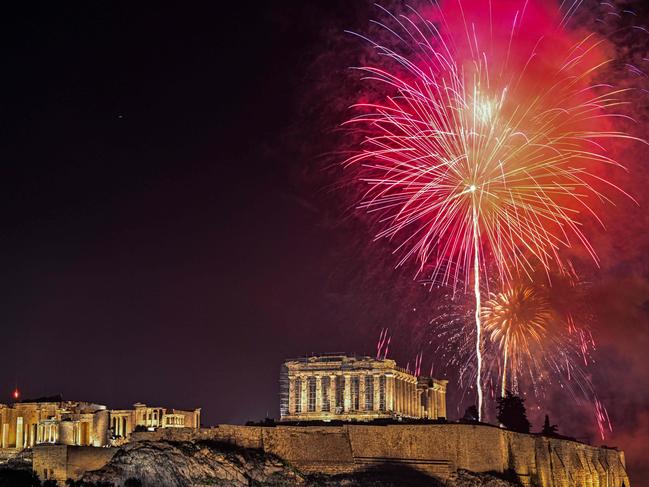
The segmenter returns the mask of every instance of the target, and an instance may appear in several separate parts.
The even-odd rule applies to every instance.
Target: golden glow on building
[[[162,428],[200,428],[200,408],[188,411],[158,407],[152,407],[137,402],[131,410],[109,410],[103,405],[86,402],[64,401],[58,397],[18,402],[11,405],[0,404],[0,448],[7,450],[19,450],[47,443],[67,445],[92,446],[101,447],[125,442],[136,428],[151,430]]]
[[[281,394],[280,415],[282,421],[345,420],[356,420],[367,421],[383,418],[437,419],[446,417],[446,386],[448,381],[424,377],[417,377],[396,365],[396,361],[389,359],[380,360],[369,357],[353,357],[342,355],[324,355],[286,361],[283,365],[280,380]]]

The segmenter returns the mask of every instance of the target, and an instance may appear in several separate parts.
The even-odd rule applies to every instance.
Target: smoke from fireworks
[[[394,239],[400,266],[410,259],[418,261],[418,273],[443,284],[473,283],[474,303],[474,330],[478,411],[482,413],[482,356],[481,289],[488,279],[483,275],[488,264],[496,267],[500,282],[506,284],[519,275],[529,275],[538,263],[548,271],[563,268],[561,248],[580,246],[597,262],[597,255],[581,227],[586,214],[598,221],[596,206],[622,190],[607,178],[610,168],[623,167],[607,151],[609,142],[633,137],[611,128],[625,91],[597,81],[597,75],[608,65],[604,41],[592,34],[577,38],[564,27],[577,3],[553,11],[539,2],[475,2],[452,0],[420,10],[409,8],[402,15],[384,11],[385,22],[374,22],[379,27],[381,43],[362,36],[374,49],[374,59],[357,69],[372,87],[354,107],[356,114],[345,124],[363,137],[344,164],[357,169],[357,179],[366,186],[359,205],[376,216],[380,229],[375,237]]]

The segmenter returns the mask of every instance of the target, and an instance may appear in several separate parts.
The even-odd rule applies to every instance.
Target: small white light
[[[471,192],[475,192],[477,188],[476,185],[472,184],[471,186],[470,184],[469,191]]]

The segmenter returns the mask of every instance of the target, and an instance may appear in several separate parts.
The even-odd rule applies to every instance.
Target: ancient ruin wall
[[[41,481],[53,479],[58,481],[59,483],[64,482],[67,478],[67,446],[63,445],[47,445],[45,446],[35,446],[33,453],[33,470],[39,477]]]
[[[101,468],[111,460],[117,450],[116,448],[61,445],[37,445],[33,451],[33,470],[41,480],[53,479],[58,481],[60,485],[64,485],[65,481],[69,478],[76,480],[80,478],[83,473]]]
[[[426,425],[399,425],[377,426],[351,425],[324,427],[300,427],[294,426],[254,427],[226,425],[195,431],[164,431],[134,434],[132,440],[174,439],[178,440],[209,439],[226,442],[249,448],[259,448],[279,456],[305,472],[337,473],[357,471],[378,464],[401,464],[443,477],[452,477],[458,468],[479,472],[515,472],[523,484],[547,487],[572,486],[597,487],[631,487],[624,466],[624,453],[613,449],[599,448],[572,441],[517,433],[486,425],[456,424],[430,424]]]
[[[515,472],[524,484],[551,487],[570,485],[593,487],[629,487],[629,480],[625,470],[623,453],[613,449],[599,448],[572,441],[517,433],[486,425],[452,424],[424,425],[399,425],[377,426],[350,425],[326,427],[300,427],[294,426],[256,427],[225,425],[196,431],[182,430],[170,430],[132,435],[134,440],[177,440],[208,439],[226,442],[249,448],[259,448],[283,458],[305,472],[337,473],[357,471],[378,464],[401,464],[443,477],[451,477],[459,468],[479,472]]]

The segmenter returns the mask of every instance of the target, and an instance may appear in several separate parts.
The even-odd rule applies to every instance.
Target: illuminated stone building
[[[283,365],[280,378],[281,394],[280,414],[282,421],[345,420],[357,420],[366,421],[383,418],[396,418],[437,419],[446,417],[446,380],[439,380],[427,377],[417,377],[396,365],[396,361],[389,359],[380,360],[369,357],[353,357],[341,355],[325,355],[286,361]]]
[[[10,405],[0,404],[0,447],[4,450],[19,450],[39,444],[49,443],[67,445],[94,446],[99,447],[126,441],[135,428],[154,430],[161,428],[200,428],[200,409],[188,411],[149,406],[139,403],[129,410],[108,410],[106,406],[87,402],[63,401],[61,397],[53,397],[19,402]]]
[[[200,427],[200,408],[189,411],[185,410],[169,409],[161,407],[152,407],[142,403],[135,403],[134,409],[124,410],[110,410],[110,424],[114,437],[128,438],[133,430],[138,427],[153,431],[160,428],[192,428],[196,429]]]

